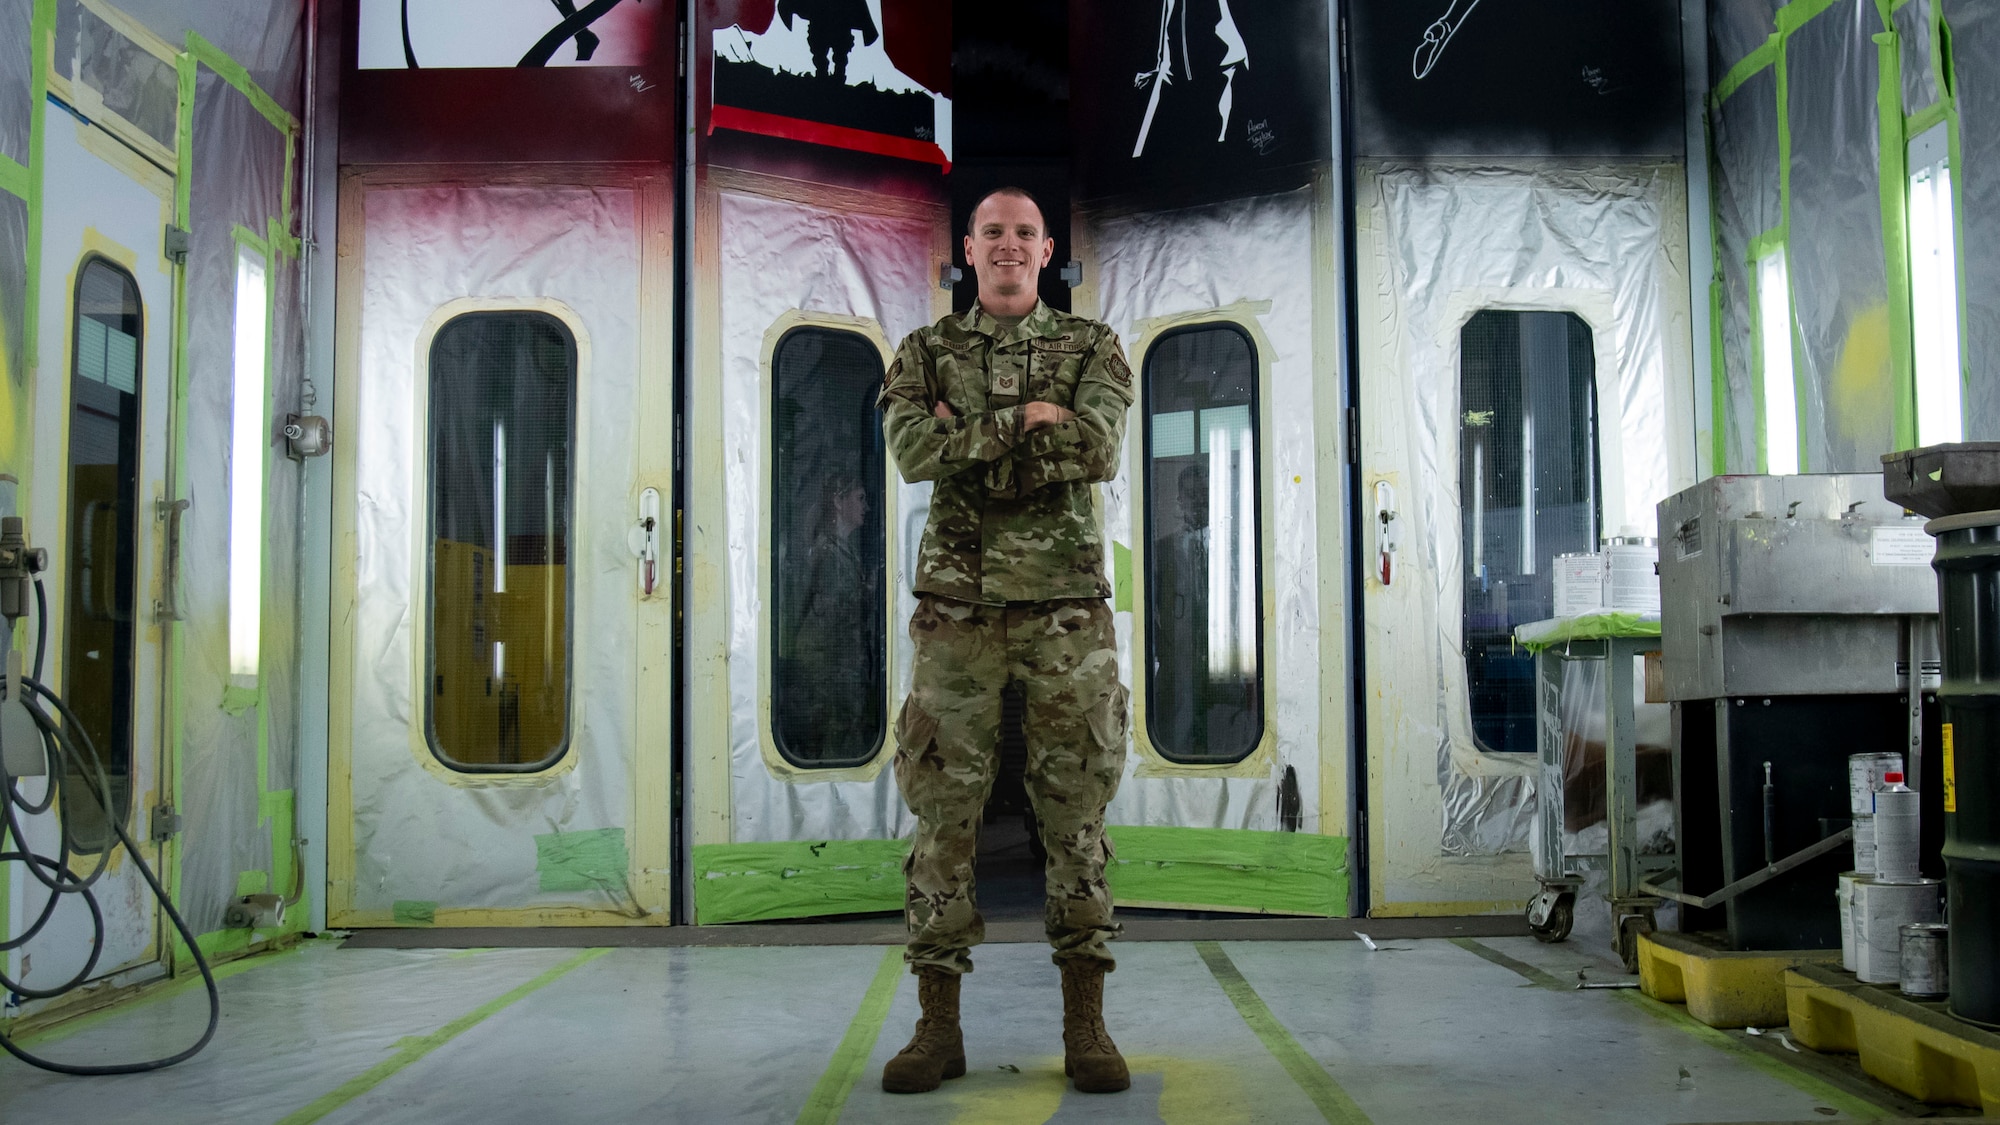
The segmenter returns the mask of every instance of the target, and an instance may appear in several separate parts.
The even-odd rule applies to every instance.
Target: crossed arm
[[[1107,480],[1114,476],[1126,409],[1131,399],[1129,385],[1120,385],[1113,372],[1126,372],[1114,338],[1107,337],[1088,359],[1071,407],[1039,401],[960,415],[942,400],[931,358],[913,337],[900,348],[877,404],[883,409],[887,444],[905,481],[938,480],[1014,457],[1018,495],[1050,482],[1066,480]]]

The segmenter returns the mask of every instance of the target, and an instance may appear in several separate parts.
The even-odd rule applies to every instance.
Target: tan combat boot
[[[1126,1090],[1131,1085],[1127,1065],[1108,1033],[1102,1018],[1103,987],[1106,971],[1102,961],[1064,961],[1061,965],[1064,1016],[1065,1073],[1071,1077],[1077,1090],[1087,1093],[1105,1093]]]
[[[915,1093],[937,1090],[943,1079],[960,1077],[967,1073],[959,1020],[960,975],[928,967],[918,973],[920,1003],[922,1011],[910,1043],[886,1064],[882,1076],[882,1089],[892,1093]]]

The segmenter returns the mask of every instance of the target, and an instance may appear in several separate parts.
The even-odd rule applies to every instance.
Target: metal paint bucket
[[[1866,876],[1858,872],[1847,872],[1840,875],[1836,891],[1841,937],[1842,968],[1852,973],[1856,967],[1856,943],[1853,922],[1853,883]]]
[[[1942,914],[1942,881],[1931,879],[1910,883],[1885,883],[1870,879],[1857,879],[1852,885],[1852,906],[1856,951],[1856,975],[1863,983],[1894,984],[1901,978],[1901,928],[1913,922],[1938,922]]]
[[[1604,558],[1604,600],[1606,607],[1613,610],[1656,613],[1660,611],[1660,595],[1657,540],[1647,537],[1627,535],[1605,539],[1602,548]]]
[[[1901,929],[1900,964],[1900,987],[1903,994],[1913,999],[1932,1000],[1940,999],[1948,994],[1948,962],[1949,926],[1934,921],[1905,924]]]
[[[1850,793],[1850,806],[1852,814],[1857,817],[1874,815],[1874,793],[1885,786],[1884,777],[1888,772],[1903,772],[1903,757],[1900,753],[1876,752],[1849,755]]]
[[[1873,876],[1877,870],[1874,816],[1861,814],[1853,819],[1853,830],[1854,870],[1862,876]]]

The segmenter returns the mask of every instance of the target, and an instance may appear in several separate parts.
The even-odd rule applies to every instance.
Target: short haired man
[[[1002,689],[1014,682],[1024,692],[1025,783],[1046,849],[1046,931],[1063,978],[1065,1070],[1083,1092],[1127,1089],[1129,1071],[1102,1023],[1103,977],[1115,967],[1105,943],[1118,934],[1104,869],[1110,855],[1103,813],[1124,774],[1127,695],[1119,680],[1103,544],[1090,485],[1115,477],[1133,385],[1116,335],[1104,324],[1054,311],[1037,298],[1038,275],[1054,253],[1042,212],[1025,190],[1004,187],[986,195],[973,212],[963,247],[979,287],[975,306],[910,334],[899,347],[880,398],[887,444],[905,480],[935,482],[915,586],[912,689],[897,719],[896,777],[918,824],[907,870],[908,962],[918,977],[922,1014],[911,1042],[884,1067],[883,1088],[918,1093],[966,1072],[958,1006],[960,976],[972,968],[968,950],[984,937],[973,884],[978,825],[997,770]]]

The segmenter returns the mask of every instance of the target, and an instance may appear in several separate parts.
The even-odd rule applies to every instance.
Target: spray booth
[[[61,859],[0,862],[5,1020],[60,1010],[67,981],[116,989],[325,929],[712,925],[901,911],[911,818],[892,777],[927,485],[898,478],[873,405],[897,341],[974,299],[959,236],[985,191],[1015,183],[1036,194],[1057,248],[1041,296],[1118,333],[1138,389],[1117,477],[1095,489],[1131,721],[1127,771],[1109,813],[1114,898],[1126,909],[1324,918],[1522,913],[1556,853],[1604,851],[1626,801],[1653,852],[1674,851],[1674,721],[1643,697],[1615,736],[1598,717],[1603,666],[1570,664],[1554,767],[1538,753],[1552,721],[1518,628],[1557,617],[1560,559],[1659,536],[1658,504],[1717,474],[1867,473],[1892,449],[1995,435],[2000,398],[1964,372],[1992,345],[1994,262],[1953,252],[2000,214],[1984,160],[2000,29],[1973,0],[1699,3],[1442,4],[1386,0],[1067,0],[1001,17],[972,4],[493,0],[0,0],[0,509],[47,558],[13,627],[28,679],[62,700],[80,765],[47,782],[34,718],[0,715],[13,810],[4,847]],[[1040,894],[1010,708],[980,869]],[[1583,880],[1578,925],[1599,938],[1618,925]],[[89,899],[47,885],[103,867]],[[1631,758],[1626,789],[1606,798],[1606,762]]]

